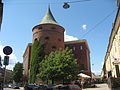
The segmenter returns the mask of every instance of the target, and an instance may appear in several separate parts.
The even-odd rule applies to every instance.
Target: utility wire
[[[99,22],[96,24],[95,23],[95,27],[94,25],[90,30],[89,28],[89,31],[84,34],[83,34],[81,38],[83,38],[88,34],[91,32],[98,26],[102,23],[113,14],[116,10],[117,9],[114,10],[110,13],[104,18]]]
[[[90,1],[92,0],[79,0],[75,1],[70,1],[65,3],[76,3],[81,2]]]
[[[44,2],[34,1],[18,1],[12,2],[14,1],[10,2],[3,0],[3,3],[7,3],[5,4],[11,3],[15,3],[19,4],[24,3],[30,3],[34,4],[32,3],[43,4],[48,4],[48,3],[48,2]],[[57,2],[53,2],[49,3],[50,4],[56,4],[69,3],[77,3],[82,2],[91,1],[93,0],[78,0],[74,1],[69,1]]]

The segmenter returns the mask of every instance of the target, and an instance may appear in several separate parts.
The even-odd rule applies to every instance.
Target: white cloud
[[[71,36],[66,34],[66,30],[64,33],[64,39],[65,41],[69,41],[78,40],[78,38],[77,37]]]
[[[83,24],[82,27],[83,30],[86,30],[87,29],[87,25]]]
[[[8,64],[7,69],[12,70],[13,70],[13,68],[16,62],[18,62],[17,58],[13,52],[10,56],[9,54],[9,66]],[[5,54],[3,53],[3,49],[5,46],[1,44],[1,40],[0,42],[0,55],[2,59],[2,64],[3,62],[3,61]],[[4,66],[4,65],[3,64],[3,66]]]

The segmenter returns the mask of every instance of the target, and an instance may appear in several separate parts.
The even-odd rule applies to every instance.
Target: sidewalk
[[[86,88],[81,90],[111,90],[109,89],[107,84],[96,84],[97,86],[97,88]]]

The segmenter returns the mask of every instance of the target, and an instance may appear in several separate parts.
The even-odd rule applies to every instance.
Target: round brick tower
[[[48,8],[48,10],[46,14],[43,18],[39,25],[36,25],[32,30],[33,34],[33,38],[32,42],[35,42],[33,41],[38,40],[42,43],[46,43],[46,46],[45,51],[47,54],[53,51],[60,50],[64,49],[64,28],[57,23],[52,14],[50,8]]]

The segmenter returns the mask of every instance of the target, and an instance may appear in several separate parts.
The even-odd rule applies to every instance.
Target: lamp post
[[[63,6],[64,9],[66,9],[70,8],[70,6],[66,1]]]

